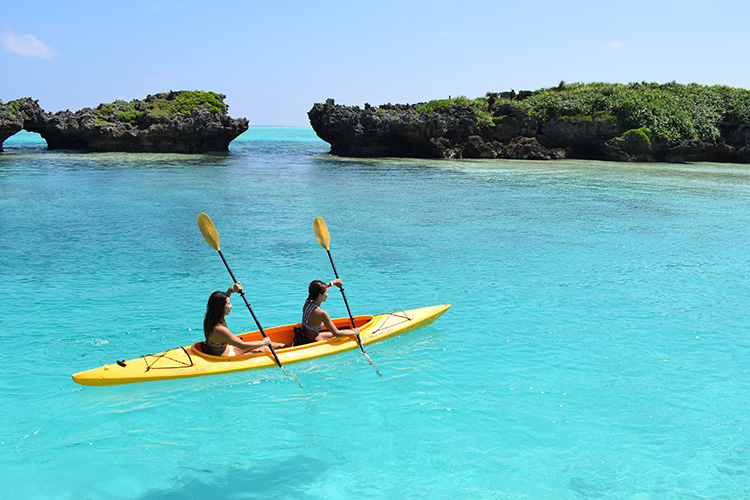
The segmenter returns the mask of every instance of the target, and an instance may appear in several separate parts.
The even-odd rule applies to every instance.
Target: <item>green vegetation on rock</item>
[[[640,128],[638,129],[632,129],[627,131],[620,137],[617,139],[625,140],[633,142],[636,141],[641,142],[645,144],[650,144],[651,140],[652,132],[649,128]]]
[[[143,110],[139,108],[140,101],[127,102],[120,100],[116,100],[114,103],[100,104],[95,110],[98,116],[98,120],[105,122],[112,121],[113,115],[117,115],[119,117],[119,121],[126,123],[135,124],[140,117],[144,114]]]
[[[148,112],[153,115],[162,116],[182,115],[186,116],[190,114],[192,110],[201,106],[206,106],[207,110],[212,113],[218,113],[225,110],[227,106],[216,93],[203,91],[183,91],[173,99],[169,99],[160,94],[158,98],[153,100],[147,104]]]
[[[458,106],[463,106],[473,108],[477,115],[478,125],[485,127],[494,127],[495,125],[488,110],[488,101],[489,97],[482,97],[474,99],[470,99],[464,96],[459,96],[446,99],[434,100],[424,103],[415,106],[415,111],[426,114],[430,114],[452,108]]]
[[[20,106],[18,100],[10,101],[4,104],[0,99],[0,117],[4,118],[8,120],[12,121],[16,120],[17,116],[20,112]]]
[[[672,82],[666,84],[644,83],[618,84],[599,83],[563,85],[553,88],[536,91],[530,97],[515,103],[525,108],[530,116],[544,120],[553,119],[604,119],[615,121],[623,129],[649,129],[656,139],[669,141],[692,140],[698,139],[707,142],[716,142],[720,136],[719,126],[723,120],[750,124],[750,91],[724,86],[704,86],[696,84],[683,85]]]
[[[173,92],[149,96],[145,101],[135,100],[128,102],[117,100],[113,103],[101,104],[95,109],[98,121],[107,122],[119,121],[125,123],[136,124],[143,115],[150,115],[156,117],[168,117],[177,115],[188,116],[194,109],[202,107],[211,113],[220,113],[225,111],[227,107],[219,95],[213,92],[199,91],[184,91],[180,92]]]
[[[475,109],[479,126],[490,127],[503,121],[504,115],[496,111],[498,106],[505,104],[513,104],[524,108],[530,117],[541,120],[580,121],[608,120],[615,123],[623,130],[649,130],[647,138],[666,141],[697,140],[713,143],[720,139],[719,127],[723,123],[734,125],[743,124],[750,125],[750,90],[725,86],[707,86],[695,84],[678,84],[674,82],[663,84],[645,82],[625,84],[597,83],[580,83],[566,84],[562,81],[558,86],[535,91],[488,92],[485,97],[470,99],[463,96],[432,101],[415,106],[415,110],[426,114],[441,112],[455,106],[468,106]]]

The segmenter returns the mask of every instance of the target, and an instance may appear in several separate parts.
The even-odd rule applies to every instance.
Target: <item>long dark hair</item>
[[[326,283],[319,280],[314,280],[309,284],[308,291],[308,296],[306,301],[314,301],[322,293],[328,288]]]
[[[206,340],[207,340],[214,327],[218,324],[225,324],[225,316],[224,312],[228,296],[225,292],[219,291],[214,291],[208,299],[203,325],[204,333]]]

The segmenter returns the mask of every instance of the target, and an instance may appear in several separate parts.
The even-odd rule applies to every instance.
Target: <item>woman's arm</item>
[[[215,336],[220,338],[222,342],[225,342],[229,345],[245,350],[254,349],[265,346],[271,346],[275,349],[284,347],[284,344],[273,342],[267,337],[257,341],[250,341],[248,342],[244,341],[235,335],[224,325],[217,325],[214,329]]]
[[[331,286],[336,286],[340,288],[343,288],[343,283],[341,279],[340,278],[336,278],[336,279],[331,281],[326,284],[328,288],[333,287]]]
[[[334,336],[338,337],[356,335],[360,333],[358,328],[353,329],[349,329],[339,330],[335,325],[326,311],[320,310],[323,316],[323,322],[327,328]]]

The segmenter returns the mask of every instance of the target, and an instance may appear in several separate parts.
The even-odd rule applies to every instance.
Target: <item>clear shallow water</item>
[[[659,165],[576,162],[349,160],[326,156],[327,146],[308,129],[253,129],[231,144],[228,155],[77,154],[47,151],[36,135],[19,134],[6,141],[0,160],[0,295],[4,298],[0,330],[6,348],[0,370],[2,430],[0,437],[1,490],[7,498],[77,499],[268,498],[640,498],[744,498],[750,494],[750,354],[750,233],[750,168],[736,164]],[[264,326],[295,322],[310,279],[332,279],[329,261],[311,231],[314,217],[323,216],[331,233],[331,248],[355,315],[450,302],[454,307],[431,326],[367,348],[385,377],[381,379],[358,352],[288,366],[304,385],[303,390],[276,370],[106,388],[79,387],[70,380],[71,373],[199,340],[206,296],[231,283],[220,259],[203,241],[195,222],[202,210],[210,214],[220,234],[222,249]],[[228,322],[234,332],[252,328],[250,313],[238,304]],[[342,301],[333,293],[327,307],[336,317],[347,314]]]

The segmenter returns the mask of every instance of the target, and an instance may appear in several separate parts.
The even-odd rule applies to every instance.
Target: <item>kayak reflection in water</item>
[[[266,352],[270,351],[269,344],[275,349],[284,348],[284,344],[273,342],[265,336],[262,340],[246,342],[233,334],[226,325],[225,316],[231,313],[232,306],[229,296],[234,292],[240,292],[243,288],[239,282],[225,292],[217,291],[212,293],[208,301],[203,326],[206,341],[201,342],[201,348],[204,353],[217,356],[237,356],[251,353]]]
[[[302,328],[295,328],[295,336],[294,345],[300,345],[322,340],[326,340],[335,337],[358,335],[360,333],[358,328],[352,329],[339,330],[332,321],[328,313],[321,308],[322,303],[326,301],[328,297],[328,289],[332,286],[344,287],[341,279],[337,278],[336,280],[326,283],[319,280],[315,280],[311,282],[308,288],[308,296],[303,307]],[[328,331],[321,331],[324,324]]]

